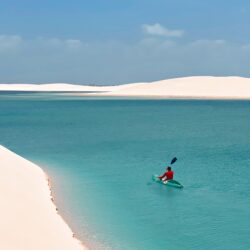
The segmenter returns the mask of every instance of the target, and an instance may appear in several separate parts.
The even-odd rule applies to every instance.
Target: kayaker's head
[[[168,171],[171,171],[171,167],[169,165],[167,168]]]

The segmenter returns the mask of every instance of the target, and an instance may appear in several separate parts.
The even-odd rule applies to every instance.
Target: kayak
[[[177,181],[175,180],[173,180],[163,181],[158,178],[158,175],[153,175],[152,178],[154,181],[164,185],[178,188],[183,188],[183,185]]]

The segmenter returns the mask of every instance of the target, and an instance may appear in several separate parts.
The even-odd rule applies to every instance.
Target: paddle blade
[[[178,160],[176,159],[178,158],[174,157],[171,162],[172,165],[174,163]]]

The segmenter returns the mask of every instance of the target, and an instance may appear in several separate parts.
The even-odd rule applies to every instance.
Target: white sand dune
[[[68,226],[58,214],[55,206],[51,199],[50,191],[46,177],[44,173],[38,166],[10,151],[4,147],[0,145],[0,167],[1,171],[0,180],[1,203],[0,208],[0,233],[1,237],[0,242],[0,249],[5,250],[80,250],[84,249],[80,242],[75,238],[73,238],[72,232]]]
[[[240,99],[250,99],[250,78],[236,77],[223,77],[201,76],[197,76],[195,77],[187,77],[163,80],[149,83],[136,83],[113,86],[93,86],[65,84],[38,84],[40,85],[32,84],[0,84],[0,90],[6,90],[10,91],[14,90],[19,91],[72,91],[78,92],[85,91],[92,91],[96,93],[78,93],[84,96],[88,95],[97,96],[115,96],[142,97],[177,98],[197,98]]]
[[[50,84],[0,84],[0,91],[43,91],[47,92],[52,91],[65,91],[79,92],[84,91],[82,92],[89,91],[112,91],[112,86],[101,86],[103,87],[95,86],[81,85],[77,85],[62,83],[52,83]]]
[[[117,89],[107,93],[102,93],[98,95],[121,96],[132,96],[172,98],[216,98],[221,99],[225,98],[232,99],[250,99],[250,78],[234,77],[185,77],[183,78],[179,78],[159,81],[150,83],[132,84],[121,89]]]
[[[78,85],[63,83],[52,83],[48,84],[0,84],[0,91],[34,91],[55,92],[108,92],[125,88],[131,85],[138,85],[136,84],[128,84],[112,86],[98,86],[82,85]]]

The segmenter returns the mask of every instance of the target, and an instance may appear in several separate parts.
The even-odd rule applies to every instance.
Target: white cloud
[[[0,35],[0,51],[4,51],[9,50],[15,48],[16,48],[21,44],[23,40],[20,36],[16,35]]]
[[[242,50],[245,50],[249,52],[250,50],[250,44],[245,44],[241,46]]]
[[[34,45],[38,46],[55,48],[59,49],[65,47],[71,49],[79,49],[82,44],[82,42],[78,39],[68,39],[52,38],[38,37],[32,40],[26,40],[25,42],[30,44],[31,45],[35,46]]]
[[[172,30],[165,27],[158,23],[156,23],[151,25],[147,24],[144,24],[142,27],[144,33],[151,35],[163,36],[168,37],[182,37],[184,33],[184,31],[182,30]]]
[[[226,43],[226,41],[221,39],[218,39],[214,40],[197,40],[192,42],[191,45],[196,46],[209,46],[213,45],[216,46],[225,45]]]
[[[32,39],[23,39],[19,36],[0,36],[0,48],[5,48],[0,57],[0,82],[70,82],[91,84],[92,83],[100,84],[133,82],[140,81],[151,81],[171,77],[193,75],[233,75],[250,76],[249,70],[250,66],[250,44],[237,44],[222,40],[197,40],[189,42],[184,41],[178,42],[178,40],[173,41],[167,37],[160,39],[156,36],[146,36],[140,41],[132,43],[128,43],[116,41],[101,41],[86,43],[77,39],[36,37]]]
[[[40,43],[45,45],[45,44],[49,46],[56,46],[54,47],[58,46],[61,46],[63,44],[63,40],[56,38],[39,38],[36,40],[40,42]]]
[[[66,45],[71,49],[76,49],[80,48],[81,44],[81,41],[77,39],[69,39],[65,41]]]

